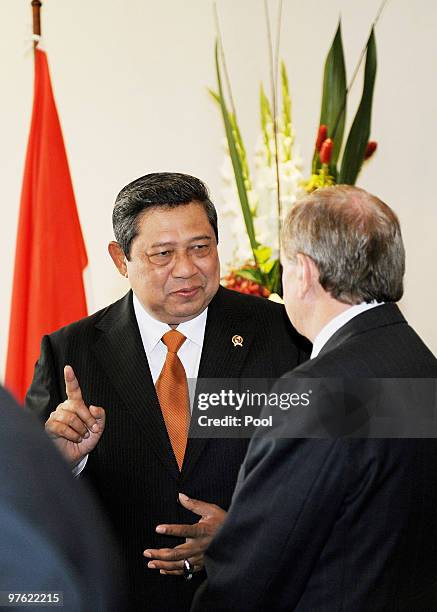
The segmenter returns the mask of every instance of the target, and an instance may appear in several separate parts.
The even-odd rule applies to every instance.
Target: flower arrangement
[[[240,196],[241,207],[235,205],[241,193],[237,191],[237,184],[231,154],[226,154],[222,173],[225,184],[224,196],[225,202],[223,213],[230,219],[234,240],[233,267],[225,279],[226,286],[244,292],[267,297],[273,292],[279,292],[280,282],[279,249],[279,234],[280,224],[288,211],[302,191],[302,161],[295,147],[295,135],[291,120],[291,102],[286,67],[282,62],[281,69],[282,108],[280,116],[276,117],[276,134],[272,107],[261,84],[260,91],[260,105],[261,131],[256,148],[253,173],[250,172],[246,151],[234,114],[230,113],[229,117],[242,172],[240,180],[244,184],[243,201]],[[277,207],[278,175],[280,186],[280,201],[281,205],[280,218],[274,213]],[[215,99],[220,105],[220,96],[211,91]],[[245,195],[247,199],[249,212],[244,207]]]
[[[237,119],[220,33],[216,41],[215,57],[218,91],[210,91],[221,111],[226,135],[225,158],[222,174],[225,186],[223,194],[225,202],[223,214],[229,217],[234,239],[233,261],[223,283],[231,289],[264,297],[282,293],[279,251],[279,237],[283,219],[299,197],[320,187],[337,184],[355,184],[363,163],[372,156],[377,146],[375,141],[369,141],[373,96],[377,65],[374,29],[386,0],[384,0],[371,29],[370,34],[350,83],[347,85],[341,26],[340,22],[325,62],[320,116],[309,178],[304,179],[302,159],[295,141],[295,131],[292,122],[289,83],[285,62],[280,63],[280,92],[281,104],[279,113],[275,79],[271,77],[273,98],[269,101],[262,84],[260,88],[260,133],[255,152],[253,173],[250,168],[247,153]],[[362,96],[343,149],[348,94],[365,57],[365,64]],[[276,72],[271,58],[271,76]],[[223,76],[227,86],[226,95]]]

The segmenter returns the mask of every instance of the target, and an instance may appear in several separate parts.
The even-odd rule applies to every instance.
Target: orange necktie
[[[183,365],[177,354],[178,351],[186,339],[184,335],[176,330],[170,330],[163,335],[162,340],[168,350],[165,362],[156,384],[156,389],[163,416],[172,447],[180,470],[182,467],[187,441],[190,418],[189,397],[187,379]]]

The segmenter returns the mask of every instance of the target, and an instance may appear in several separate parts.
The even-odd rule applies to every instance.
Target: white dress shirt
[[[154,318],[146,311],[134,293],[133,302],[135,314],[138,324],[142,341],[149,365],[154,385],[163,367],[167,353],[167,349],[161,339],[164,334],[172,329],[169,325]],[[184,367],[188,379],[197,378],[204,337],[208,309],[206,308],[200,315],[188,321],[179,324],[176,329],[187,338],[178,351],[178,355]]]
[[[154,385],[163,367],[167,353],[167,348],[161,339],[164,334],[172,329],[169,325],[154,318],[146,311],[134,292],[133,297],[133,306],[144,349],[148,362]],[[191,410],[194,396],[195,386],[190,380],[197,378],[203,344],[208,307],[200,315],[188,321],[179,324],[176,329],[186,337],[186,339],[177,353],[187,374]],[[73,475],[78,476],[86,465],[88,456],[87,454],[73,470]]]
[[[352,306],[329,321],[316,336],[313,343],[313,347],[310,359],[317,357],[323,347],[334,334],[342,327],[352,319],[363,312],[383,304],[385,303],[373,301],[370,303],[365,303],[365,302]]]

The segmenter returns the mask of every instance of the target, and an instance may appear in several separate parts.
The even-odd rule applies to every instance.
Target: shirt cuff
[[[80,475],[84,468],[87,462],[88,458],[88,453],[72,470],[72,474],[74,478],[76,478]]]

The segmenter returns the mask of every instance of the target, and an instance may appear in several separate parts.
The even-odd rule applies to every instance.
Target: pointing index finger
[[[77,379],[73,369],[69,364],[64,367],[64,376],[67,398],[70,400],[82,400],[82,395],[79,383]]]

